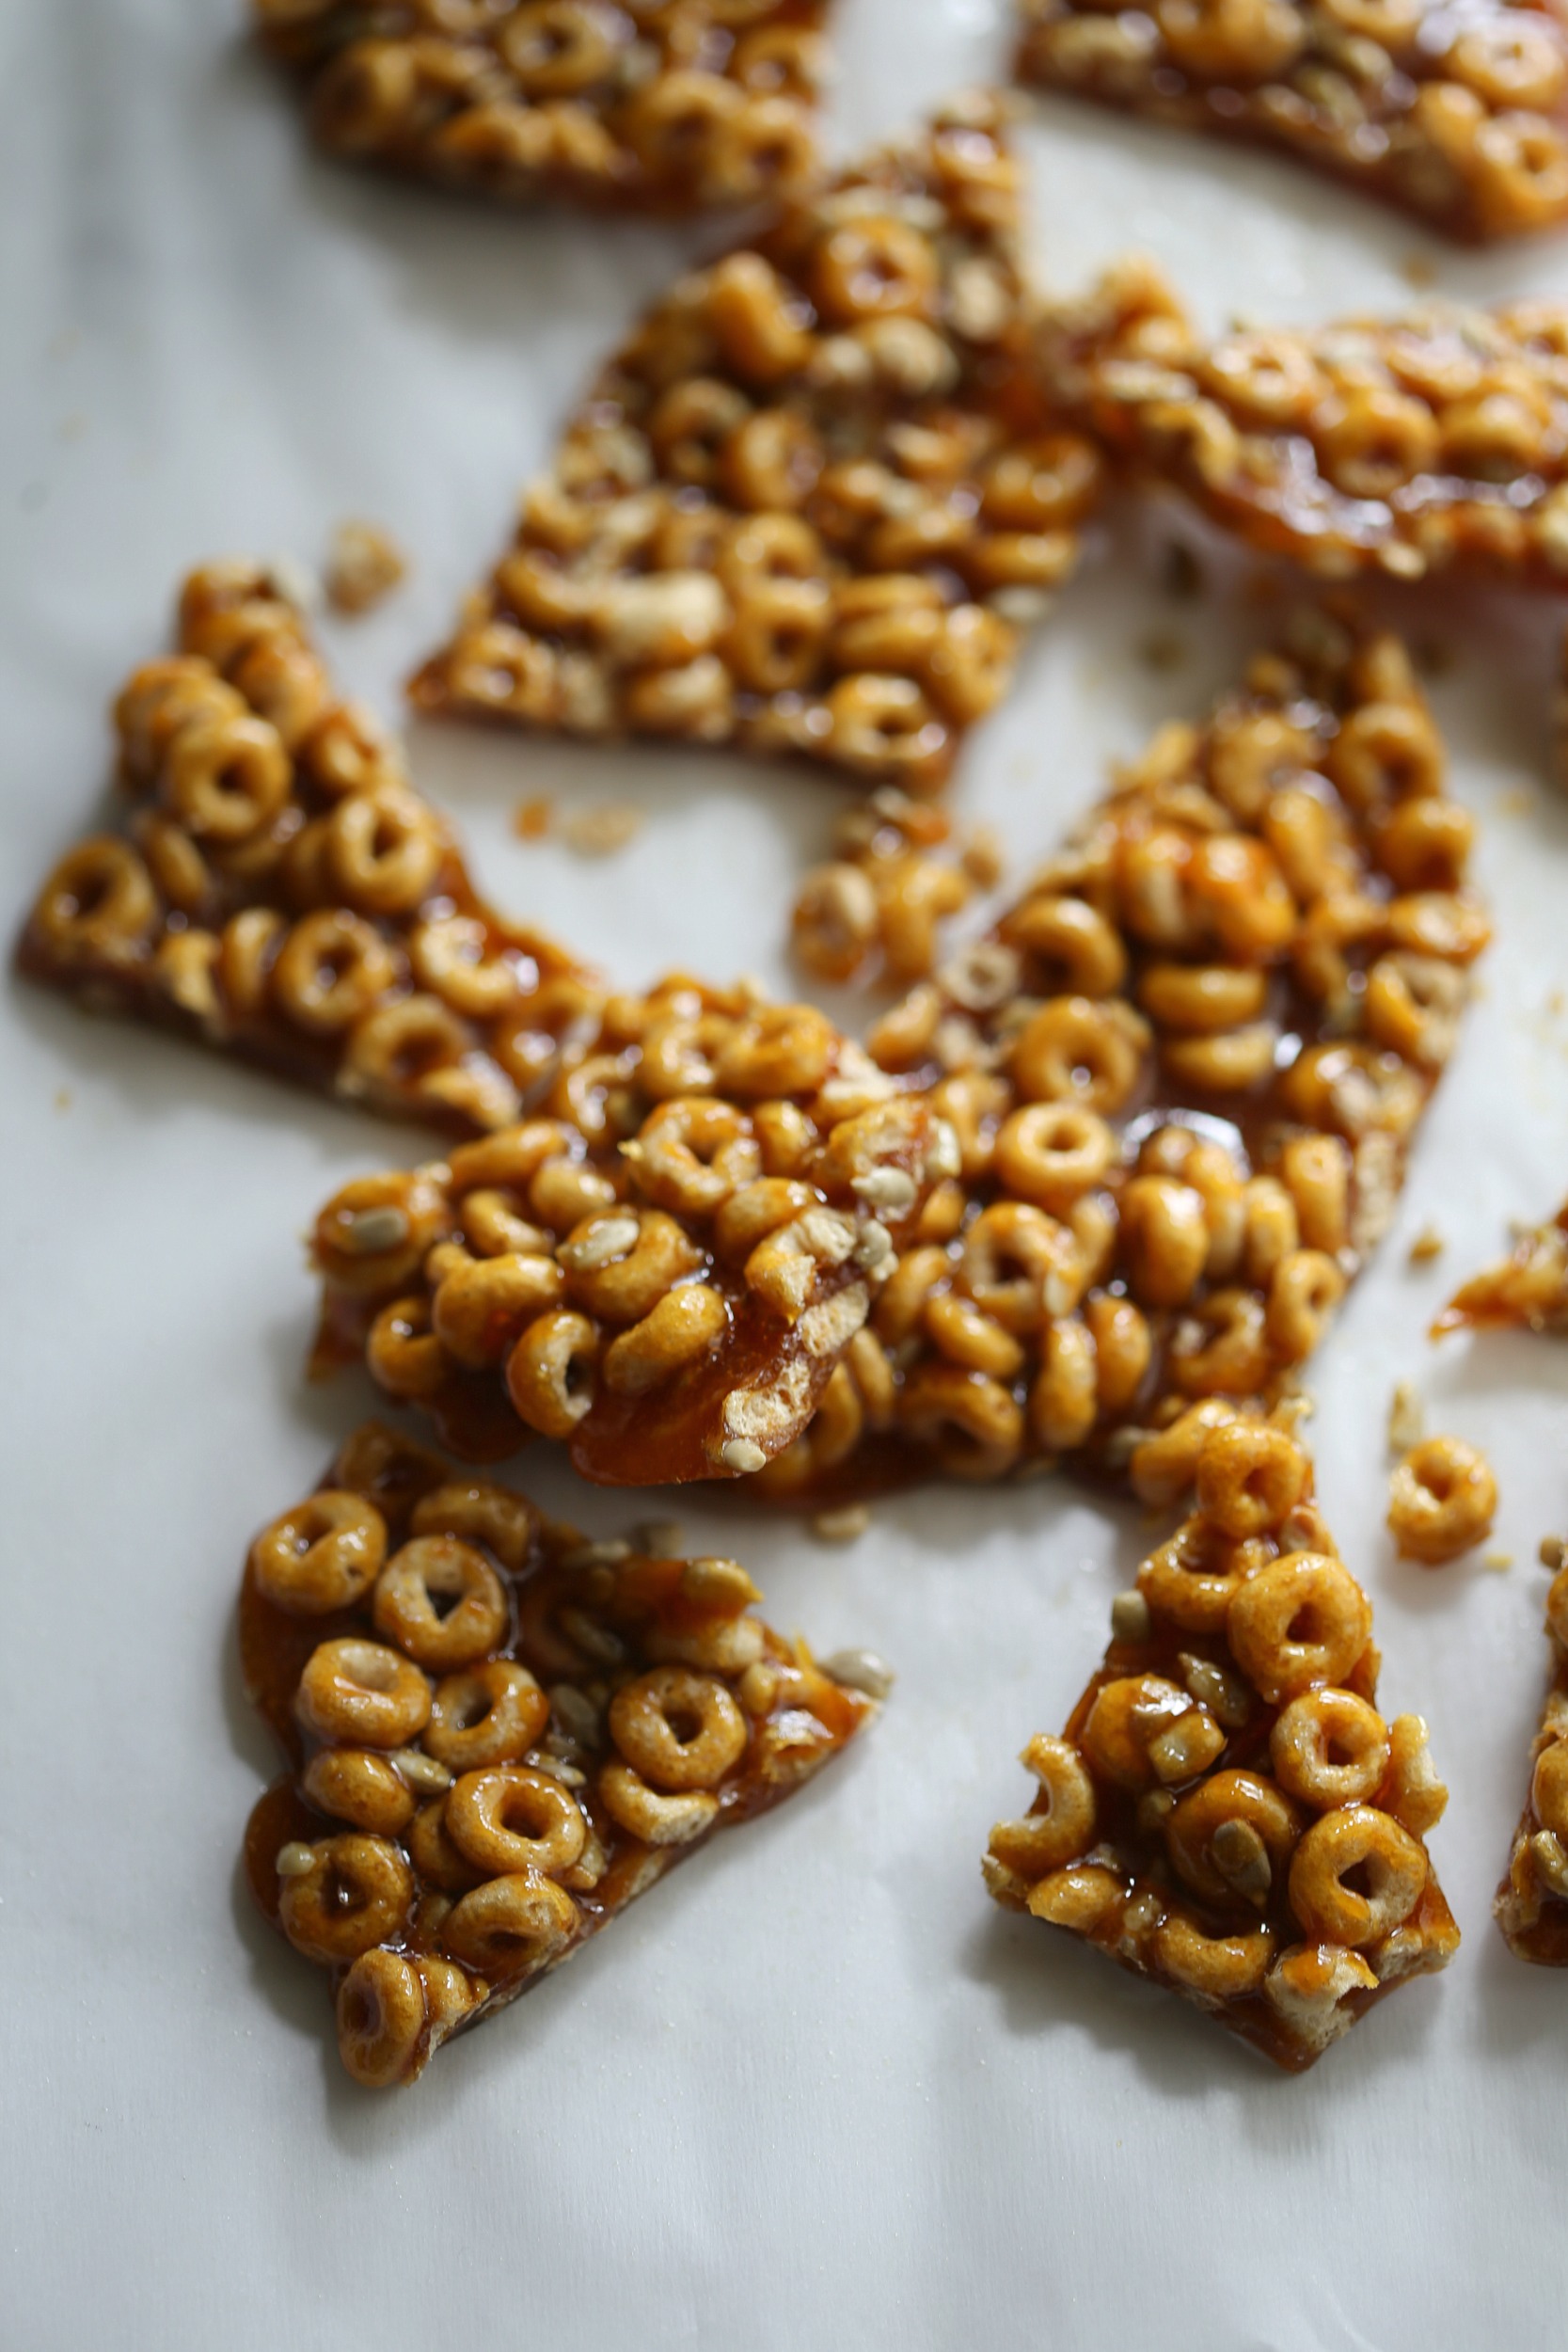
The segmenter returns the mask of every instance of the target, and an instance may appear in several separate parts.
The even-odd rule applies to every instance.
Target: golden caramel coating
[[[1568,1549],[1560,1538],[1548,1538],[1541,1545],[1541,1560],[1554,1574],[1545,1609],[1545,1628],[1551,1645],[1551,1682],[1530,1754],[1531,1776],[1511,1853],[1508,1871],[1497,1891],[1493,1911],[1510,1949],[1522,1960],[1553,1966],[1568,1966]]]
[[[421,669],[411,689],[419,707],[599,739],[626,734],[810,757],[919,796],[941,789],[963,733],[1006,692],[1020,632],[1074,565],[1077,524],[1098,501],[1104,468],[1090,440],[1062,428],[1039,396],[1019,246],[1017,167],[1006,150],[1000,103],[984,93],[954,100],[931,123],[789,205],[756,241],[680,279],[602,371],[562,437],[551,470],[528,490],[513,547],[466,605],[455,637]],[[854,897],[811,918],[855,931]]]
[[[751,1613],[758,1593],[736,1562],[645,1554],[625,1540],[592,1543],[541,1516],[511,1490],[455,1473],[442,1458],[371,1422],[348,1440],[324,1488],[273,1523],[252,1549],[239,1603],[242,1664],[247,1692],[284,1748],[290,1771],[256,1804],[245,1837],[245,1871],[259,1905],[304,1956],[333,1970],[341,2059],[356,2082],[383,2088],[413,2081],[443,2039],[515,1999],[716,1828],[746,1821],[791,1793],[874,1716],[888,1671],[849,1652],[839,1679]],[[358,1570],[371,1555],[386,1561],[372,1590]],[[359,1537],[347,1583],[339,1549]]]
[[[1425,1723],[1408,1714],[1387,1724],[1375,1708],[1378,1661],[1368,1598],[1338,1557],[1313,1499],[1311,1460],[1282,1428],[1243,1417],[1208,1432],[1195,1464],[1198,1506],[1113,1605],[1111,1646],[1060,1738],[1036,1737],[1022,1756],[1039,1787],[1027,1815],[993,1828],[983,1871],[994,1899],[1085,1937],[1127,1967],[1183,1994],[1289,2071],[1305,2069],[1378,1997],[1408,1976],[1443,1967],[1460,1941],[1422,1841],[1447,1802],[1428,1757]],[[1568,1834],[1568,1769],[1561,1795]]]
[[[180,653],[134,672],[114,707],[129,833],[94,834],[69,850],[45,883],[18,945],[21,968],[95,1007],[131,1012],[368,1107],[466,1134],[483,1133],[517,1118],[526,1094],[552,1081],[579,1027],[604,1000],[597,979],[540,931],[505,922],[478,898],[450,832],[408,785],[399,749],[362,707],[338,700],[301,614],[264,568],[238,560],[207,564],[186,580],[179,607]],[[368,1279],[417,1236],[389,1200],[378,1220],[368,1194],[356,1228]]]
[[[1479,0],[1460,11],[1420,0],[1162,0],[1148,12],[1096,5],[1094,0],[1021,0],[1020,78],[1198,131],[1285,150],[1465,241],[1503,238],[1540,230],[1568,217],[1568,35],[1554,11],[1530,0]]]
[[[1510,1257],[1483,1270],[1464,1282],[1433,1321],[1431,1335],[1436,1339],[1455,1329],[1514,1327],[1553,1333],[1568,1330],[1568,1206],[1566,1202],[1552,1220],[1540,1226],[1520,1228]]]
[[[1325,580],[1382,574],[1411,581],[1451,570],[1559,590],[1568,577],[1568,309],[1544,299],[1519,299],[1483,310],[1435,299],[1395,318],[1355,317],[1315,329],[1246,327],[1206,345],[1148,262],[1118,263],[1084,300],[1053,309],[1041,327],[1041,364],[1051,396],[1136,469],[1177,486],[1214,521],[1260,552],[1288,556]],[[1342,747],[1334,782],[1354,800],[1368,778],[1402,771],[1413,800],[1441,757],[1429,727],[1372,703]],[[1446,889],[1444,834],[1429,832],[1426,815],[1402,818],[1388,855],[1401,888],[1419,892],[1423,867]]]
[[[689,0],[677,9],[607,0],[251,0],[262,42],[304,85],[313,134],[328,151],[510,202],[559,201],[611,210],[685,214],[787,197],[810,178],[816,155],[815,109],[825,63],[822,0]]]

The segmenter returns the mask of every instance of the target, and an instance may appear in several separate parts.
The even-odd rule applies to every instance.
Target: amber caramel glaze
[[[1091,441],[1062,430],[1040,396],[1022,261],[1017,178],[997,103],[984,94],[952,103],[929,128],[883,149],[790,207],[754,241],[679,281],[603,370],[568,426],[550,471],[527,493],[514,545],[465,608],[456,636],[420,669],[410,689],[420,709],[601,738],[625,733],[811,758],[921,794],[942,788],[966,729],[1007,691],[1021,625],[1035,615],[1075,562],[1077,523],[1098,501],[1104,469]]]
[[[313,133],[328,151],[505,202],[547,202],[674,216],[787,196],[809,176],[815,157],[814,123],[826,0],[771,0],[737,12],[698,3],[680,11],[635,10],[561,0],[547,6],[445,0],[436,9],[410,0],[251,1],[259,31],[269,51],[305,85]]]
[[[1469,0],[1459,8],[1436,0],[1323,0],[1316,7],[1304,0],[1159,0],[1150,11],[1096,8],[1090,0],[1023,0],[1019,78],[1191,130],[1289,151],[1465,242],[1502,238],[1549,228],[1568,215],[1568,40],[1556,8],[1538,0]]]
[[[545,1520],[515,1493],[476,1481],[383,1426],[369,1422],[348,1440],[321,1492],[363,1496],[385,1529],[386,1562],[394,1565],[418,1513],[420,1533],[450,1527],[505,1594],[501,1637],[464,1664],[465,1673],[518,1667],[535,1728],[483,1760],[489,1768],[509,1762],[568,1791],[587,1821],[588,1839],[578,1868],[569,1872],[568,1926],[542,1959],[498,1945],[480,1966],[452,1957],[454,1897],[487,1880],[436,1825],[410,1846],[404,1831],[378,1834],[396,1852],[383,1861],[410,1887],[395,1930],[373,1948],[440,1967],[447,1999],[388,2063],[357,2068],[345,2023],[345,2062],[367,2082],[411,2080],[448,2031],[467,2028],[530,1988],[717,1829],[752,1820],[790,1794],[878,1712],[875,1701],[822,1674],[802,1644],[787,1644],[744,1610],[750,1584],[736,1565],[644,1556],[626,1545],[588,1546],[572,1528]],[[339,1746],[297,1702],[302,1674],[324,1642],[391,1643],[383,1599],[388,1570],[351,1606],[309,1612],[268,1597],[263,1553],[270,1529],[251,1554],[239,1598],[241,1661],[246,1692],[278,1740],[290,1769],[256,1804],[244,1841],[246,1876],[262,1914],[289,1932],[279,1851],[338,1837],[365,1824],[311,1800],[303,1777]],[[717,1687],[738,1746],[722,1772],[701,1783],[704,1823],[665,1843],[650,1843],[623,1827],[600,1790],[605,1767],[627,1771],[605,1716],[614,1694],[666,1661],[700,1661],[691,1673],[705,1692]],[[352,1945],[356,1897],[352,1871],[330,1890],[341,1936]],[[440,1853],[442,1885],[422,1874],[414,1851]],[[336,1989],[359,1963],[344,1948],[330,1963]],[[401,1750],[416,1772],[429,1754],[420,1732]],[[414,1784],[415,1801],[429,1811],[430,1787]],[[289,1544],[284,1565],[302,1557],[303,1537]],[[345,1765],[364,1754],[345,1745]]]
[[[1460,1328],[1497,1328],[1514,1327],[1560,1333],[1568,1327],[1568,1207],[1566,1203],[1548,1224],[1521,1232],[1509,1258],[1481,1271],[1462,1284],[1433,1322],[1430,1334],[1435,1339]]]

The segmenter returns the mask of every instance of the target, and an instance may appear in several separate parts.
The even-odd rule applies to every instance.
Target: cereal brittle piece
[[[421,1168],[353,1181],[328,1202],[315,1224],[312,1254],[325,1284],[320,1362],[358,1357],[388,1393],[427,1410],[451,1448],[470,1459],[499,1459],[534,1433],[569,1443],[575,1467],[601,1484],[644,1484],[753,1474],[800,1435],[863,1331],[873,1297],[957,1158],[952,1135],[920,1092],[900,1092],[811,1007],[772,1007],[673,982],[648,999],[611,999],[595,1054],[575,1063],[535,1118]]]
[[[135,671],[115,705],[120,779],[129,806],[123,827],[89,835],[64,855],[44,885],[19,942],[21,969],[96,1008],[133,1013],[363,1106],[470,1135],[505,1125],[555,1073],[585,1023],[593,1030],[605,992],[594,974],[535,929],[504,921],[475,892],[452,833],[411,786],[398,747],[363,707],[338,698],[298,609],[262,567],[233,560],[194,571],[181,596],[178,653]]]
[[[1443,789],[1444,750],[1403,648],[1396,638],[1312,608],[1199,726],[1168,724],[984,940],[950,958],[874,1026],[870,1049],[883,1066],[919,1083],[958,1139],[958,1168],[927,1202],[812,1430],[762,1475],[764,1490],[834,1498],[930,1470],[980,1480],[1064,1461],[1131,1480],[1150,1502],[1177,1499],[1205,1430],[1246,1406],[1286,1402],[1345,1289],[1387,1225],[1418,1121],[1452,1046],[1486,918],[1463,885],[1473,823]]]
[[[1497,1893],[1493,1912],[1510,1949],[1521,1960],[1554,1966],[1568,1966],[1568,1549],[1560,1538],[1548,1538],[1541,1547],[1542,1561],[1555,1572],[1546,1603],[1545,1627],[1552,1649],[1552,1681],[1530,1753],[1531,1779],[1511,1852],[1509,1869]]]
[[[514,546],[467,606],[456,636],[412,682],[419,707],[594,737],[626,734],[819,758],[862,777],[927,793],[945,782],[960,736],[1007,691],[1020,631],[1074,564],[1077,522],[1098,499],[1103,468],[1090,442],[1060,427],[1039,398],[1019,246],[1017,180],[994,99],[958,100],[923,134],[889,146],[790,209],[754,242],[679,281],[605,369],[566,431],[552,470],[528,492]]]
[[[873,1717],[890,1678],[876,1660],[847,1656],[839,1681],[750,1612],[758,1592],[736,1561],[651,1556],[635,1539],[588,1543],[506,1487],[478,1479],[372,1422],[352,1436],[321,1489],[268,1525],[250,1549],[239,1606],[245,1690],[284,1749],[290,1771],[256,1804],[244,1841],[247,1877],[260,1907],[303,1955],[333,1972],[341,2058],[355,2080],[376,2089],[412,2082],[438,2045],[526,1992],[715,1831],[752,1820],[795,1791]]]
[[[1539,1227],[1520,1230],[1509,1258],[1484,1269],[1464,1282],[1432,1324],[1432,1337],[1438,1338],[1454,1329],[1516,1327],[1561,1334],[1568,1331],[1568,1205],[1567,1201],[1553,1219]]]
[[[1080,1935],[1132,1970],[1185,1995],[1291,2072],[1306,2068],[1381,1996],[1413,1975],[1444,1967],[1460,1940],[1423,1842],[1448,1801],[1430,1761],[1425,1723],[1410,1714],[1386,1722],[1374,1706],[1379,1665],[1370,1600],[1340,1558],[1312,1498],[1312,1464],[1287,1434],[1245,1419],[1210,1435],[1196,1461],[1196,1511],[1139,1568],[1136,1585],[1113,1604],[1111,1645],[1060,1737],[1037,1736],[1022,1754],[1039,1787],[1028,1815],[994,1827],[984,1869],[997,1901]]]
[[[1402,207],[1457,239],[1487,241],[1536,230],[1568,218],[1568,33],[1557,9],[1537,0],[1472,0],[1461,10],[1433,0],[1156,0],[1150,12],[1094,6],[1094,0],[1022,0],[1021,79],[1182,127],[1279,149]]]
[[[508,202],[550,201],[671,216],[787,199],[809,181],[816,159],[816,107],[825,66],[824,0],[683,0],[680,8],[582,0],[251,0],[262,42],[303,86],[314,135],[327,151]]]
[[[1043,369],[1053,394],[1134,466],[1174,485],[1219,524],[1259,551],[1289,556],[1326,579],[1383,572],[1407,580],[1459,570],[1559,590],[1568,577],[1568,306],[1528,298],[1483,310],[1433,300],[1398,318],[1356,317],[1317,329],[1244,329],[1206,346],[1147,263],[1116,269],[1085,300],[1054,309],[1043,326]]]

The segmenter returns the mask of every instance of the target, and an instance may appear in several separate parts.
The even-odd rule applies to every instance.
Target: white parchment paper
[[[1194,2013],[983,1898],[977,1867],[990,1821],[1025,1800],[1018,1747],[1060,1722],[1094,1661],[1140,1534],[1063,1486],[927,1493],[887,1504],[849,1551],[681,1496],[693,1546],[743,1550],[779,1620],[825,1646],[867,1640],[902,1669],[886,1719],[859,1753],[773,1820],[708,1849],[557,1979],[446,2055],[408,2097],[365,2097],[338,2070],[323,1980],[252,1918],[234,1867],[244,1817],[272,1758],[237,1689],[230,1609],[249,1534],[308,1485],[369,1400],[356,1380],[307,1393],[299,1376],[311,1310],[298,1234],[330,1186],[417,1141],[11,984],[0,1027],[5,1377],[0,1650],[0,2344],[9,2352],[258,2352],[384,2344],[868,2346],[1400,2352],[1550,2340],[1563,2314],[1568,1979],[1512,1962],[1489,1921],[1544,1679],[1538,1536],[1568,1520],[1568,1346],[1522,1339],[1431,1351],[1422,1327],[1448,1284],[1568,1184],[1568,818],[1544,781],[1549,615],[1500,600],[1401,612],[1454,657],[1436,692],[1501,931],[1459,1056],[1425,1129],[1398,1225],[1314,1370],[1321,1484],[1342,1546],[1375,1595],[1388,1705],[1424,1710],[1454,1798],[1433,1845],[1466,1940],[1448,1977],[1402,1993],[1304,2080],[1281,2078]],[[593,360],[695,243],[659,230],[499,217],[312,160],[279,88],[236,40],[240,0],[4,0],[0,7],[0,815],[7,929],[107,778],[104,703],[128,666],[163,647],[176,579],[198,557],[236,548],[315,557],[344,513],[386,521],[417,561],[406,593],[331,644],[347,679],[384,706],[503,539],[513,499]],[[794,878],[848,797],[837,785],[706,756],[579,751],[425,728],[413,743],[420,785],[461,820],[488,889],[636,981],[674,961],[786,980],[780,946]],[[1409,299],[1412,261],[1451,292],[1568,291],[1568,242],[1465,258],[1292,168],[1052,104],[1022,131],[1043,265],[1064,286],[1130,242],[1157,250],[1205,316],[1312,317]],[[1243,596],[1173,610],[1152,585],[1163,523],[1119,516],[964,763],[957,808],[995,820],[1022,867],[1161,717],[1198,711],[1257,622]],[[1434,1423],[1484,1443],[1499,1470],[1508,1574],[1398,1565],[1383,1532],[1383,1415],[1396,1377],[1421,1379]],[[839,139],[881,132],[1002,56],[1001,0],[840,0]],[[631,850],[592,865],[511,834],[517,801],[634,802],[647,822]],[[550,1504],[608,1534],[637,1509],[530,1458],[519,1472]],[[1430,1220],[1449,1241],[1435,1267],[1409,1269],[1407,1243]],[[1138,648],[1174,628],[1183,658],[1157,672]]]

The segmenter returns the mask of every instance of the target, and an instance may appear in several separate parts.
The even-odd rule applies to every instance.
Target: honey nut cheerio
[[[1021,0],[1020,78],[1185,128],[1283,150],[1466,241],[1499,239],[1541,230],[1568,218],[1568,33],[1556,10],[1528,0],[1471,0],[1461,9],[1432,0],[1160,0],[1148,11],[1081,0]]]
[[[976,891],[993,888],[1003,870],[999,848],[987,828],[976,828],[961,842],[954,842],[952,820],[944,810],[884,784],[838,821],[833,833],[833,858],[805,874],[792,913],[792,945],[797,961],[816,979],[864,984],[876,978],[899,989],[929,977],[942,952],[942,927],[970,904]]]
[[[262,43],[302,83],[313,135],[327,151],[504,201],[556,201],[603,209],[677,215],[780,199],[807,183],[816,164],[816,106],[826,66],[823,0],[683,0],[680,8],[650,6],[647,0],[250,0]]]
[[[993,1827],[983,1871],[996,1901],[1082,1936],[1131,1970],[1182,1994],[1291,2072],[1307,2068],[1375,2001],[1414,1975],[1444,1967],[1460,1940],[1423,1842],[1447,1805],[1418,1715],[1385,1719],[1376,1707],[1379,1662],[1369,1599],[1339,1556],[1314,1500],[1311,1460],[1289,1433],[1245,1418],[1210,1434],[1196,1459],[1195,1513],[1140,1565],[1135,1585],[1114,1603],[1109,1649],[1060,1737],[1037,1735],[1022,1755],[1038,1788],[1027,1815]]]
[[[1568,1331],[1568,1206],[1566,1202],[1552,1220],[1540,1226],[1520,1228],[1512,1255],[1464,1281],[1433,1323],[1431,1335],[1435,1339],[1456,1329],[1518,1327],[1560,1335]]]
[[[1288,556],[1324,579],[1384,573],[1407,581],[1460,571],[1555,590],[1568,581],[1568,307],[1526,297],[1483,310],[1433,299],[1396,318],[1356,317],[1315,329],[1244,328],[1206,344],[1149,262],[1118,263],[1084,299],[1053,308],[1042,326],[1042,367],[1052,396],[1126,461],[1174,486],[1255,549]]]
[[[1551,1966],[1568,1966],[1568,1549],[1559,1537],[1542,1543],[1541,1558],[1553,1573],[1545,1609],[1545,1628],[1551,1645],[1551,1682],[1530,1754],[1531,1775],[1519,1824],[1513,1838],[1508,1872],[1497,1892],[1494,1914],[1512,1952],[1519,1959]]]
[[[1098,502],[1104,469],[1091,440],[1061,426],[1040,397],[1019,243],[1018,169],[1005,146],[1000,103],[984,93],[955,101],[922,133],[882,149],[786,211],[754,242],[680,279],[607,365],[565,431],[551,469],[526,493],[514,543],[410,689],[420,709],[595,738],[627,734],[821,760],[861,778],[927,795],[943,786],[963,733],[1006,692],[1020,635],[1074,565],[1079,520]]]
[[[372,1422],[350,1437],[322,1488],[263,1529],[250,1551],[240,1597],[241,1660],[247,1693],[285,1751],[289,1772],[258,1801],[245,1836],[245,1873],[260,1907],[304,1956],[331,1969],[341,2057],[355,2079],[373,2089],[412,2082],[438,2045],[526,1992],[716,1830],[748,1821],[792,1793],[873,1717],[892,1677],[869,1652],[817,1665],[803,1642],[785,1643],[751,1611],[759,1594],[733,1559],[648,1556],[628,1540],[587,1541],[511,1489],[477,1477]]]
[[[1497,1507],[1497,1482],[1485,1456],[1463,1439],[1440,1435],[1421,1438],[1406,1451],[1390,1474],[1387,1522],[1401,1554],[1432,1568],[1448,1564],[1489,1535]]]
[[[762,1474],[763,1491],[846,1499],[925,1470],[981,1479],[1023,1474],[1061,1460],[1120,1479],[1161,1505],[1183,1491],[1205,1431],[1248,1406],[1281,1406],[1395,1205],[1416,1125],[1450,1051],[1487,919],[1464,884],[1472,821],[1445,793],[1443,748],[1401,643],[1324,607],[1300,613],[1203,725],[1168,724],[982,940],[950,955],[872,1027],[868,1043],[881,1066],[919,1084],[958,1139],[958,1169],[925,1205],[812,1429]]]

